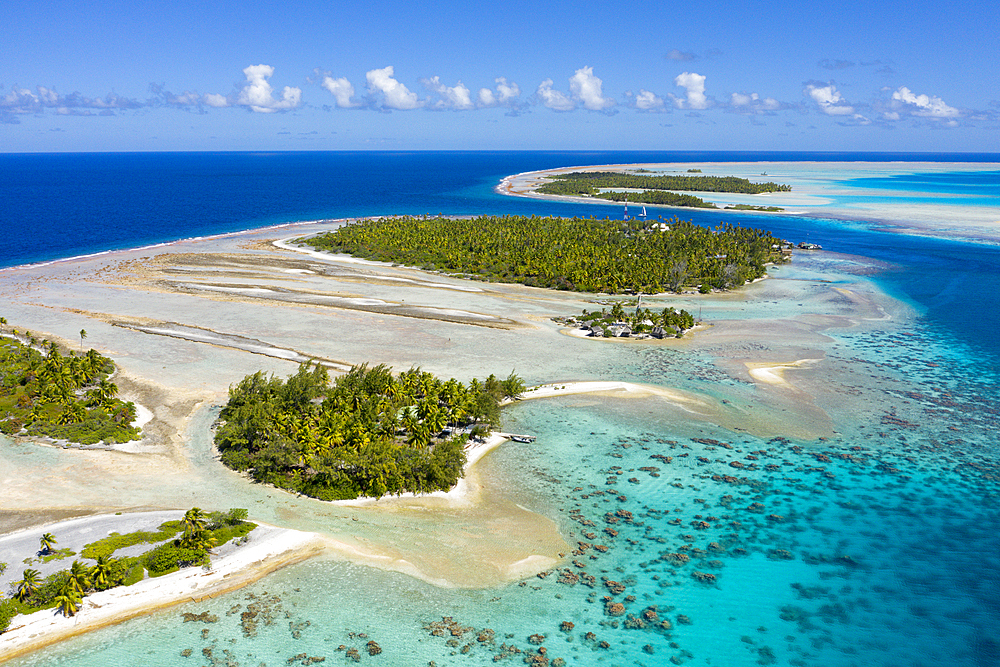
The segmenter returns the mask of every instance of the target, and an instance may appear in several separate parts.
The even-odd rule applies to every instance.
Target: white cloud
[[[179,106],[196,106],[201,103],[201,96],[196,93],[185,91],[184,93],[173,95],[168,95],[167,100],[168,104]]]
[[[28,89],[25,89],[13,87],[10,93],[4,96],[0,101],[0,106],[6,113],[31,113],[40,112],[44,106],[42,100]]]
[[[499,77],[495,79],[496,91],[486,88],[481,88],[478,94],[478,103],[480,107],[506,106],[517,110],[521,105],[520,97],[521,91],[518,85],[513,82],[509,82],[503,77]]]
[[[3,115],[41,113],[47,109],[54,109],[56,113],[63,115],[93,115],[89,110],[101,110],[103,115],[114,115],[114,110],[136,109],[145,106],[141,102],[111,93],[102,98],[89,98],[76,91],[67,95],[60,95],[54,90],[38,85],[34,93],[28,89],[13,87],[9,93],[0,98],[0,111]]]
[[[507,104],[517,99],[521,94],[521,90],[515,82],[508,83],[504,77],[499,77],[494,80],[497,85],[498,97],[499,104]]]
[[[481,88],[478,93],[477,98],[479,106],[484,107],[488,107],[497,106],[498,101],[492,90],[487,88]]]
[[[821,87],[810,84],[805,88],[804,92],[810,96],[825,114],[837,116],[852,115],[855,111],[854,107],[848,104],[833,84]]]
[[[637,109],[646,111],[663,109],[665,106],[665,101],[661,98],[653,93],[640,88],[639,94],[635,95],[634,104]]]
[[[756,93],[747,94],[735,92],[731,94],[730,105],[733,110],[743,113],[750,113],[763,114],[781,109],[782,105],[779,101],[773,98],[762,98]]]
[[[256,112],[265,113],[272,113],[297,108],[301,100],[301,89],[287,86],[283,88],[281,99],[274,99],[273,90],[268,80],[274,73],[274,68],[263,64],[254,66],[249,66],[243,70],[247,83],[239,92],[235,100],[234,104],[247,107]]]
[[[731,96],[731,104],[734,106],[749,106],[754,101],[758,100],[758,95],[755,93],[748,95],[734,92]]]
[[[575,103],[570,97],[563,93],[552,88],[553,84],[552,79],[545,79],[538,87],[536,94],[541,101],[543,105],[556,111],[571,111],[576,107]]]
[[[355,90],[353,86],[346,77],[334,78],[329,74],[325,74],[321,81],[321,85],[334,96],[337,106],[341,108],[354,108],[361,104],[354,100]]]
[[[369,92],[373,95],[382,95],[382,108],[402,110],[408,110],[418,108],[424,105],[424,101],[420,100],[417,94],[408,90],[406,86],[394,78],[394,69],[391,65],[384,68],[372,70],[366,73]]]
[[[466,110],[475,108],[471,98],[470,90],[460,81],[453,87],[448,87],[441,83],[439,77],[437,76],[428,79],[422,79],[421,82],[425,87],[441,96],[441,98],[434,106],[438,108],[461,110]]]
[[[916,116],[935,118],[954,118],[960,115],[960,111],[948,105],[939,97],[922,94],[918,95],[913,94],[907,87],[901,87],[891,95],[896,108],[901,108]]]
[[[614,106],[616,103],[614,99],[603,97],[602,88],[602,80],[594,75],[592,67],[583,67],[575,72],[570,79],[570,87],[573,97],[581,102],[584,108],[594,111],[602,111]]]
[[[203,96],[204,103],[212,107],[221,108],[230,106],[230,102],[227,97],[219,94],[209,93]]]
[[[710,106],[710,102],[705,94],[705,84],[706,76],[695,73],[685,72],[676,77],[674,81],[676,86],[683,87],[686,91],[686,97],[682,99],[674,97],[676,107],[683,109],[705,109]]]

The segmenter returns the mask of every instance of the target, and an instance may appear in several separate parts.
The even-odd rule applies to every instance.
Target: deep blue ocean
[[[493,190],[503,177],[521,172],[577,165],[701,161],[705,162],[766,161],[836,162],[1000,162],[1000,154],[747,152],[360,152],[0,154],[0,268],[296,221],[389,214],[517,214],[602,216],[618,214],[603,207],[540,201],[500,195]],[[739,224],[767,228],[782,238],[811,240],[838,252],[861,255],[887,262],[893,267],[877,279],[889,292],[926,310],[927,319],[987,353],[993,366],[1000,365],[995,332],[1000,330],[1000,248],[872,231],[827,220],[740,215]],[[975,173],[939,173],[880,179],[857,179],[856,187],[950,194],[999,202],[1000,170]],[[649,207],[651,215],[678,216],[712,227],[727,217],[717,212]],[[958,316],[974,310],[976,318]]]
[[[792,665],[796,667],[928,665],[999,666],[1000,657],[1000,383],[1000,245],[903,235],[853,221],[649,208],[650,216],[680,217],[713,227],[724,220],[768,229],[786,239],[815,241],[834,253],[874,260],[876,285],[915,308],[913,321],[826,332],[829,375],[857,383],[842,399],[858,413],[836,425],[837,436],[824,442],[761,438],[662,414],[640,402],[525,401],[504,410],[506,430],[538,434],[537,447],[501,447],[483,461],[485,478],[523,505],[553,518],[571,545],[586,542],[551,575],[488,591],[441,589],[404,575],[317,558],[271,575],[242,591],[125,623],[14,661],[15,666],[235,665],[352,664],[343,647],[359,648],[359,662],[375,665],[522,665],[530,651],[536,665]],[[493,190],[505,175],[548,168],[611,163],[747,161],[978,162],[982,171],[858,179],[845,187],[900,193],[914,203],[938,194],[991,207],[997,201],[1000,155],[669,152],[283,153],[0,155],[0,268],[294,221],[401,213],[621,215],[612,208],[501,196]],[[614,378],[712,393],[718,385],[753,400],[753,385],[719,372],[710,356],[657,348],[619,348],[598,371]],[[184,623],[180,612],[214,612],[218,624]],[[247,632],[243,610],[272,620]],[[374,638],[385,652],[371,657],[363,649]],[[529,636],[542,636],[543,655]]]

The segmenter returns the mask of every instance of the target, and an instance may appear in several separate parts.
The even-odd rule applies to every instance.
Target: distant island
[[[683,220],[627,220],[545,217],[508,215],[467,218],[403,216],[360,220],[318,236],[300,239],[296,242],[331,252],[350,254],[367,259],[402,264],[471,279],[515,283],[551,289],[611,293],[655,293],[696,289],[705,292],[730,289],[763,276],[766,264],[784,261],[782,248],[788,244],[765,231],[723,223],[712,230]]]
[[[286,381],[257,372],[230,388],[230,399],[220,414],[215,443],[226,466],[248,474],[253,480],[324,500],[335,500],[448,490],[458,482],[466,462],[465,443],[499,425],[501,400],[518,396],[526,387],[514,373],[503,381],[492,375],[482,382],[474,379],[466,385],[453,379],[444,381],[415,367],[395,377],[387,366],[357,366],[331,383],[324,367],[304,364]]]
[[[641,169],[640,173],[629,173],[605,171],[584,171],[555,174],[547,177],[547,182],[537,188],[535,193],[562,196],[586,196],[614,201],[627,201],[646,204],[702,208],[719,208],[715,205],[693,195],[680,195],[677,191],[717,192],[747,194],[759,194],[771,192],[790,192],[792,187],[772,182],[754,183],[745,178],[712,176],[650,175]],[[628,189],[628,192],[609,190],[613,188]],[[741,210],[772,210],[768,209],[751,208]]]
[[[724,207],[724,210],[757,211],[755,212],[780,212],[785,210],[784,208],[775,206],[749,205],[750,204],[737,204]]]
[[[81,331],[81,355],[72,350],[63,355],[56,343],[37,339],[33,333],[10,328],[5,318],[0,318],[0,325],[4,330],[0,339],[0,432],[12,436],[45,437],[83,444],[127,442],[139,438],[139,430],[130,425],[137,418],[134,404],[117,399],[118,387],[107,378],[116,370],[114,362],[91,349],[82,354],[82,344],[87,332]]]

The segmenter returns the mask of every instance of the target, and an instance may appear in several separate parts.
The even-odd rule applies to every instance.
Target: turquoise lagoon
[[[694,391],[768,426],[767,433],[732,422],[729,429],[685,416],[656,399],[581,395],[519,403],[505,410],[505,429],[538,435],[536,444],[505,444],[480,462],[483,479],[520,504],[553,519],[573,551],[547,575],[484,590],[441,588],[407,576],[321,556],[284,569],[240,591],[106,628],[10,662],[11,666],[240,665],[354,664],[413,665],[559,664],[578,665],[1000,665],[1000,521],[996,315],[997,252],[990,246],[871,232],[828,220],[761,218],[780,235],[805,232],[844,253],[798,257],[745,301],[730,299],[706,306],[705,318],[743,320],[748,336],[681,349],[621,344],[565,361],[558,378],[521,373],[530,381],[585,379],[624,380]],[[823,360],[819,370],[787,371],[787,379],[807,385],[831,420],[825,439],[795,439],[805,413],[757,403],[755,385],[732,368],[768,344],[766,332],[754,336],[752,323],[767,309],[769,316],[816,324],[802,349]],[[898,300],[885,317],[855,317],[851,325],[811,316],[824,308],[838,316],[851,311],[836,295],[874,286]],[[184,622],[183,612],[215,614],[215,623]],[[196,466],[212,465],[207,455],[198,454]],[[368,654],[373,640],[381,653]]]

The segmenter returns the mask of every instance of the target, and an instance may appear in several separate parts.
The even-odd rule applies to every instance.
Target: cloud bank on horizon
[[[329,94],[327,98],[319,89],[304,97],[302,88],[285,85],[278,97],[270,82],[276,68],[261,63],[242,69],[246,82],[229,93],[168,92],[162,85],[150,84],[151,98],[129,99],[110,93],[102,97],[88,97],[76,91],[65,96],[41,84],[32,90],[14,86],[0,98],[0,123],[20,123],[19,117],[49,113],[61,115],[114,115],[148,107],[171,107],[204,112],[206,108],[239,108],[256,113],[288,112],[331,103],[337,108],[391,111],[433,110],[472,111],[502,106],[516,112],[539,106],[556,112],[589,111],[614,114],[622,106],[641,112],[669,113],[673,110],[717,110],[772,115],[786,111],[844,117],[865,125],[874,122],[894,123],[906,119],[940,123],[953,128],[963,119],[980,120],[997,116],[996,110],[964,110],[950,106],[938,96],[914,93],[907,86],[879,90],[868,99],[848,102],[833,82],[806,82],[803,86],[803,101],[782,101],[756,93],[728,92],[727,101],[719,102],[707,93],[707,76],[687,70],[675,77],[673,83],[684,92],[680,96],[668,91],[662,96],[643,88],[637,93],[624,91],[622,104],[603,93],[603,82],[589,65],[579,68],[568,79],[568,91],[558,90],[552,77],[540,81],[533,96],[523,97],[519,85],[500,76],[494,79],[495,88],[480,88],[475,95],[460,79],[454,86],[445,85],[437,75],[418,80],[428,94],[422,97],[397,79],[393,65],[367,71],[365,93],[359,96],[353,84],[345,76],[337,77],[316,67],[306,81]]]
[[[738,12],[730,3],[708,0],[687,13],[660,4],[578,0],[570,6],[517,0],[499,7],[445,0],[432,11],[419,11],[401,0],[381,0],[377,21],[371,5],[332,5],[311,0],[279,7],[257,0],[234,6],[178,6],[167,12],[151,5],[102,0],[86,8],[65,7],[56,31],[44,9],[26,2],[12,5],[0,56],[0,150],[147,149],[252,149],[280,146],[275,137],[320,138],[313,147],[514,148],[606,147],[945,150],[980,150],[994,144],[1000,125],[1000,99],[989,83],[1000,47],[986,36],[1000,30],[1000,12],[959,0],[944,23],[909,0],[874,4],[848,0],[836,9],[775,0],[765,12]]]

